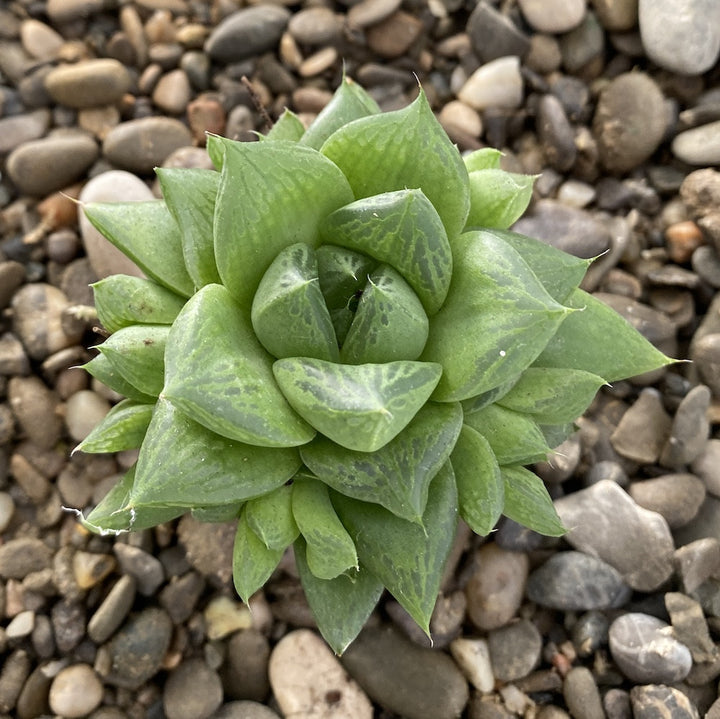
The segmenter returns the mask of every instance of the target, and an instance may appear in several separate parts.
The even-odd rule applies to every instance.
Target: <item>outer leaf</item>
[[[338,655],[342,654],[359,633],[379,600],[384,588],[382,582],[361,565],[356,573],[342,574],[331,580],[319,579],[311,572],[306,559],[306,545],[301,537],[294,544],[296,565],[306,598],[315,618],[320,632],[329,645]]]
[[[165,325],[133,325],[119,330],[109,337],[98,349],[123,378],[143,393],[156,398],[162,389],[164,376],[164,355],[166,343],[170,328]]]
[[[421,526],[399,518],[377,505],[365,503],[337,494],[333,494],[333,501],[343,522],[355,540],[361,563],[382,582],[429,637],[429,622],[438,593],[445,563],[454,539],[457,523],[457,493],[452,470],[448,462],[436,476],[431,484],[426,508]]]
[[[87,203],[83,208],[86,215],[95,228],[132,260],[149,276],[172,291],[187,298],[194,292],[194,285],[185,266],[179,229],[164,202],[159,200],[146,202],[112,203]]]
[[[73,451],[82,451],[88,453],[111,453],[140,447],[151,419],[153,410],[153,404],[138,404],[132,400],[126,399],[114,406],[103,419]]]
[[[468,172],[472,172],[489,169],[499,169],[500,163],[503,153],[497,149],[486,147],[474,151],[467,155],[463,159]]]
[[[503,511],[504,499],[504,486],[497,460],[487,440],[479,433],[468,425],[464,425],[451,456],[451,461],[457,484],[460,515],[475,533],[481,536],[486,536],[493,530]]]
[[[300,450],[303,461],[316,476],[336,491],[359,500],[380,504],[397,516],[419,524],[425,509],[430,482],[447,460],[457,439],[462,423],[462,414],[459,405],[427,403],[400,434],[382,448],[372,453],[347,450],[321,435]]]
[[[428,318],[417,296],[400,274],[389,265],[381,265],[368,279],[340,354],[341,361],[350,364],[381,363],[399,360],[416,360],[421,355],[427,340],[429,328]]]
[[[576,289],[565,301],[568,305],[583,310],[569,317],[536,361],[536,366],[561,368],[570,367],[587,371],[602,377],[608,382],[638,375],[675,362],[658,350],[611,308],[584,291]]]
[[[429,314],[435,314],[446,298],[452,274],[452,253],[445,229],[438,213],[422,191],[404,189],[359,200],[335,211],[321,224],[321,235],[325,241],[362,252],[394,267],[413,288]]]
[[[467,399],[488,391],[516,377],[534,361],[555,333],[570,310],[557,303],[548,293],[522,258],[511,246],[493,233],[468,232],[459,237],[455,246],[455,267],[452,284],[445,304],[439,313],[432,318],[429,339],[422,357],[424,361],[437,362],[443,366],[443,376],[433,397],[441,402]]]
[[[354,542],[339,519],[331,502],[327,487],[316,479],[298,477],[292,484],[292,509],[295,520],[307,544],[306,551],[306,560],[312,574],[320,579],[330,580],[352,568],[358,569],[358,560]]]
[[[191,511],[193,518],[200,522],[207,523],[223,523],[235,520],[239,518],[243,503],[223,505],[216,505],[208,507],[193,507]]]
[[[518,412],[531,415],[538,423],[550,425],[572,422],[584,412],[592,401],[598,390],[605,382],[601,377],[582,370],[531,367],[524,371],[516,384],[503,396],[497,401],[500,405]]]
[[[215,253],[218,270],[224,284],[243,307],[249,308],[260,280],[272,261],[284,247],[300,242],[316,247],[319,243],[318,222],[329,213],[354,199],[350,186],[339,168],[318,152],[295,143],[284,141],[245,143],[223,140],[225,154],[220,185],[216,203],[214,225]]]
[[[540,425],[540,429],[544,435],[547,445],[553,449],[557,447],[577,431],[577,426],[573,423],[565,423],[567,424],[555,425]]]
[[[292,512],[292,489],[291,485],[284,485],[270,492],[247,502],[245,517],[250,527],[269,549],[284,549],[294,542],[298,535],[299,531]]]
[[[471,207],[466,226],[492,227],[505,230],[521,217],[530,203],[535,176],[512,173],[499,169],[486,169],[469,173]]]
[[[544,435],[537,424],[531,417],[494,404],[465,415],[465,424],[477,431],[489,442],[499,464],[524,464],[544,460],[550,450],[546,443]]]
[[[167,206],[181,231],[183,257],[189,274],[196,288],[220,281],[214,257],[213,229],[215,202],[220,180],[220,174],[213,170],[194,168],[157,168],[156,171]]]
[[[478,411],[481,409],[499,401],[516,383],[520,375],[516,377],[512,378],[506,382],[494,388],[475,397],[462,401],[463,411],[467,414]]]
[[[102,354],[98,355],[81,367],[98,380],[117,393],[142,404],[154,404],[156,397],[143,393],[135,387],[122,376],[112,364],[108,358]]]
[[[305,132],[305,128],[302,122],[296,114],[286,108],[275,123],[271,129],[263,139],[273,141],[284,140],[297,142],[302,138]]]
[[[503,513],[512,520],[546,536],[561,536],[567,532],[555,510],[551,499],[541,479],[535,474],[521,466],[503,466],[501,470],[505,488],[505,505]]]
[[[357,199],[407,188],[420,188],[435,207],[443,222],[451,242],[462,231],[469,209],[469,195],[467,171],[460,155],[434,116],[422,90],[417,99],[404,109],[363,118],[342,127],[329,137],[320,151],[338,165],[348,179]]]
[[[315,428],[343,447],[366,452],[373,452],[388,443],[405,427],[430,396],[442,372],[442,368],[436,364],[406,361],[390,362],[383,364],[341,365],[308,358],[289,358],[276,361],[273,368],[278,384],[294,409]]]
[[[128,505],[129,497],[133,484],[136,467],[132,467],[89,514],[87,518],[79,517],[81,522],[88,530],[101,534],[116,534],[128,531],[138,531],[156,526],[169,521],[185,513],[186,509],[179,507],[145,507],[135,508]]]
[[[107,331],[112,333],[122,328],[137,324],[171,324],[184,305],[185,299],[150,280],[132,276],[116,274],[92,284],[98,318]]]
[[[244,510],[238,522],[233,549],[233,578],[236,591],[246,604],[252,595],[265,584],[276,568],[284,553],[284,549],[268,549],[248,525]]]
[[[375,101],[365,92],[363,88],[348,78],[343,77],[343,81],[334,94],[332,99],[319,114],[307,130],[301,139],[301,143],[318,150],[330,135],[348,123],[354,120],[379,113],[380,109]]]
[[[166,364],[166,380],[163,395],[184,412],[214,432],[246,443],[269,447],[296,446],[309,441],[315,433],[292,409],[283,396],[273,378],[271,357],[258,342],[248,318],[233,300],[227,290],[219,285],[206,285],[188,302],[174,324],[167,343]]]
[[[281,486],[295,474],[301,465],[297,450],[290,448],[271,448],[248,445],[219,436],[189,418],[164,399],[159,399],[138,458],[136,476],[130,499],[134,507],[150,505],[191,507],[236,504],[244,500],[259,496]]]
[[[300,243],[288,247],[281,251],[264,274],[252,303],[251,320],[257,337],[268,352],[276,357],[309,356],[336,362],[339,358],[338,344],[330,315],[320,288],[317,263],[314,251],[307,245]]]

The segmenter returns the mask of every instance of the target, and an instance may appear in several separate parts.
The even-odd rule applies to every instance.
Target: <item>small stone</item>
[[[4,156],[21,145],[28,142],[38,140],[46,134],[50,125],[51,117],[48,109],[42,108],[32,112],[0,118],[0,156]]]
[[[675,552],[675,560],[676,570],[685,592],[692,592],[712,576],[720,575],[720,541],[714,538],[702,538],[678,548]]]
[[[89,589],[98,584],[114,570],[116,565],[114,558],[111,555],[81,551],[77,551],[73,556],[73,572],[77,585],[82,589]]]
[[[47,714],[50,710],[48,703],[48,696],[53,677],[49,675],[49,666],[42,664],[35,667],[25,682],[17,700],[16,709],[18,719],[32,719]]]
[[[589,67],[601,57],[605,49],[605,33],[597,18],[593,12],[587,12],[578,26],[566,33],[560,36],[559,41],[563,67],[569,73],[582,73],[585,68]]]
[[[358,685],[348,676],[345,670],[321,638],[309,630],[301,629],[285,635],[274,648],[269,661],[269,675],[274,695],[281,710],[287,716],[320,716],[333,714],[361,719],[371,719],[373,712],[370,702]]]
[[[520,9],[528,23],[537,31],[552,34],[564,33],[570,31],[582,21],[586,11],[586,0],[519,0]]]
[[[188,121],[195,139],[199,144],[204,145],[206,140],[206,133],[220,134],[224,132],[226,124],[226,113],[221,103],[217,99],[204,95],[200,95],[187,105],[187,111]]]
[[[672,530],[689,523],[697,514],[705,498],[705,488],[703,482],[694,475],[685,473],[665,475],[646,480],[631,483],[628,488],[628,492],[638,505],[663,516]]]
[[[613,659],[626,677],[632,681],[642,684],[661,683],[673,683],[681,681],[687,676],[692,665],[692,659],[689,649],[669,634],[669,625],[653,616],[640,613],[629,613],[619,617],[611,624],[609,632],[609,646]]]
[[[484,110],[488,108],[515,109],[522,104],[523,96],[523,82],[520,70],[519,59],[513,55],[493,60],[481,66],[466,81],[458,93],[458,99],[477,110]]]
[[[401,4],[401,0],[361,0],[361,2],[352,5],[347,12],[347,21],[349,26],[353,28],[364,28],[377,24],[386,19],[399,10]]]
[[[159,597],[160,604],[168,613],[175,624],[182,624],[189,619],[205,586],[204,582],[201,576],[195,572],[190,571],[179,577],[173,577],[169,583],[161,590]]]
[[[606,719],[600,695],[596,681],[591,671],[587,667],[578,666],[572,668],[565,677],[563,685],[563,695],[571,716],[575,719]]]
[[[52,681],[49,693],[49,701],[50,707],[54,713],[70,719],[87,716],[101,704],[103,696],[103,686],[92,668],[86,664],[75,664],[61,670]]]
[[[638,398],[624,414],[610,438],[613,448],[621,455],[642,464],[653,464],[657,461],[671,431],[672,421],[664,409],[660,395],[656,390],[649,388],[642,391]]]
[[[9,376],[25,376],[30,374],[30,363],[28,357],[22,344],[14,334],[7,332],[0,336],[0,375]]]
[[[593,610],[582,614],[572,628],[572,638],[573,644],[579,656],[584,657],[592,656],[600,647],[607,644],[607,640],[609,627],[609,621],[603,612]]]
[[[597,195],[595,188],[590,184],[576,180],[571,179],[564,182],[558,190],[557,199],[564,204],[573,207],[581,209],[587,206],[595,200]]]
[[[486,63],[502,57],[510,56],[525,57],[532,42],[522,30],[507,16],[485,1],[476,3],[467,23],[466,31],[469,36],[473,51],[482,62]]]
[[[470,683],[480,692],[487,693],[494,689],[495,683],[487,641],[483,639],[470,639],[459,637],[451,642],[450,647],[451,654]]]
[[[491,662],[495,678],[502,682],[512,682],[528,675],[539,664],[542,647],[542,638],[537,628],[528,620],[523,619],[503,627],[492,630],[488,635],[488,644]]]
[[[528,580],[527,591],[528,598],[540,605],[565,611],[604,609],[622,606],[630,599],[631,591],[618,572],[611,566],[599,559],[580,552],[569,551],[556,553],[546,562],[532,572]]]
[[[420,36],[423,30],[423,25],[420,19],[401,10],[399,10],[379,23],[370,27],[366,31],[366,35],[368,46],[371,50],[387,60],[399,57],[406,53]]]
[[[536,126],[547,160],[551,167],[561,172],[567,172],[575,162],[577,151],[574,141],[574,134],[561,103],[554,95],[548,94],[542,96],[538,104]]]
[[[114,544],[114,551],[123,572],[134,577],[137,583],[137,589],[140,594],[146,596],[152,596],[164,580],[164,571],[161,563],[157,558],[137,547],[119,542]]]
[[[321,6],[303,8],[290,18],[287,28],[289,32],[298,43],[311,46],[325,45],[336,41],[340,33],[341,23],[338,17],[331,9]]]
[[[28,18],[22,22],[20,33],[21,40],[23,47],[28,54],[37,59],[43,61],[52,60],[56,58],[64,42],[63,37],[50,26],[33,18]]]
[[[50,95],[57,103],[75,108],[83,108],[109,105],[117,102],[130,87],[130,75],[121,63],[114,59],[104,58],[95,60],[87,60],[71,65],[62,65],[51,70],[45,77],[45,87]]]
[[[696,367],[702,380],[710,389],[715,396],[720,396],[720,333],[713,332],[704,335],[695,340],[691,346],[690,356]]]
[[[250,701],[235,701],[224,704],[213,714],[212,719],[281,719],[278,715],[268,707],[256,702]]]
[[[104,6],[103,0],[48,0],[46,10],[49,17],[53,24],[62,24],[77,20],[81,20],[89,17],[103,10]]]
[[[689,464],[700,455],[704,448],[710,432],[710,426],[707,414],[711,398],[711,393],[708,387],[703,385],[697,385],[682,400],[676,412],[669,439],[662,452],[660,461],[663,466],[676,468]]]
[[[136,596],[136,583],[133,577],[126,575],[117,580],[108,594],[92,616],[88,624],[88,635],[95,643],[100,644],[107,640],[122,623],[130,611]]]
[[[7,715],[15,706],[24,684],[31,670],[30,658],[25,650],[17,649],[4,658],[4,662],[0,668],[0,711]]]
[[[167,719],[206,719],[222,705],[223,695],[222,686],[218,674],[207,666],[203,659],[187,659],[171,673],[165,683],[163,694],[163,708]]]
[[[171,115],[180,115],[184,113],[189,102],[192,96],[192,91],[188,77],[184,70],[180,69],[176,69],[167,73],[160,78],[152,94],[153,102],[162,110]]]
[[[0,533],[4,532],[13,517],[15,510],[15,504],[11,495],[6,492],[0,492]]]
[[[33,443],[44,449],[52,449],[60,439],[63,430],[62,421],[58,413],[59,399],[55,393],[47,388],[43,382],[36,376],[11,378],[8,384],[8,397],[11,409],[24,433]]]
[[[638,4],[636,0],[592,0],[592,6],[598,18],[605,30],[612,32],[627,32],[632,30],[636,27],[638,19]]]
[[[251,628],[252,624],[252,618],[248,607],[225,596],[217,596],[209,602],[204,611],[207,637],[211,640],[222,639],[239,630]]]
[[[77,647],[84,637],[86,628],[85,613],[85,608],[80,602],[68,597],[64,598],[53,605],[51,612],[51,623],[58,650],[63,653],[68,653]]]
[[[90,390],[82,390],[72,395],[66,402],[65,422],[70,435],[74,440],[79,442],[85,439],[90,433],[104,418],[111,409],[110,402]]]
[[[720,289],[720,258],[715,248],[707,245],[702,245],[693,251],[691,261],[692,267],[695,273],[703,280],[712,287],[716,289]]]
[[[33,632],[35,624],[35,612],[31,610],[25,610],[16,615],[7,625],[5,629],[6,636],[8,640],[15,641],[20,640],[28,636]]]
[[[308,57],[303,61],[298,69],[298,74],[304,78],[317,76],[323,73],[332,67],[338,59],[338,51],[333,47],[325,47]]]
[[[690,597],[678,592],[667,592],[665,596],[665,605],[669,614],[675,638],[686,646],[690,650],[693,660],[697,664],[714,661],[720,658],[720,652],[710,636],[707,622],[704,616],[701,604]]]
[[[720,440],[714,438],[708,440],[702,452],[696,457],[691,466],[693,472],[703,480],[708,492],[720,498]]]
[[[695,222],[688,220],[678,222],[674,223],[666,228],[665,235],[669,256],[674,262],[681,263],[687,262],[698,248],[703,244],[704,240],[702,232]]]
[[[196,520],[191,515],[185,514],[178,524],[178,538],[186,550],[188,558],[195,569],[215,586],[221,587],[230,585],[232,581],[232,565],[233,547],[236,530],[236,522],[216,523],[202,523]]]
[[[633,687],[630,692],[632,711],[634,719],[654,719],[660,716],[675,719],[699,719],[700,716],[697,709],[688,696],[678,689],[662,685],[651,684]],[[709,719],[710,715],[708,713],[705,718]]]
[[[606,712],[607,719],[632,719],[631,707],[629,694],[626,690],[613,688],[607,691],[603,699],[603,706]]]
[[[673,154],[682,161],[692,165],[720,164],[720,141],[718,137],[720,133],[720,121],[716,121],[687,130],[678,134],[672,142],[671,147]]]
[[[250,628],[236,633],[230,638],[227,644],[227,657],[223,668],[222,677],[226,694],[231,697],[239,699],[248,699],[260,702],[264,701],[269,692],[268,664],[270,655],[270,646],[266,637],[257,630]]]

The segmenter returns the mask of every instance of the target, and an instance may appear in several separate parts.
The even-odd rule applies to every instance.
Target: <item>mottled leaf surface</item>
[[[119,394],[142,404],[154,404],[156,397],[142,392],[125,379],[118,371],[106,356],[102,354],[98,355],[81,367],[88,372],[88,373],[111,389]]]
[[[285,485],[254,499],[249,500],[246,504],[245,516],[246,520],[255,533],[269,549],[283,549],[292,544],[299,534],[299,530],[294,518],[292,508],[292,486]]]
[[[112,453],[140,447],[151,419],[153,410],[153,404],[141,404],[126,398],[113,407],[103,419],[77,447],[74,451],[82,451],[88,453]]]
[[[521,217],[527,208],[532,196],[534,176],[512,173],[499,169],[485,169],[469,172],[470,202],[470,211],[466,223],[468,227],[478,226],[505,230]]]
[[[297,142],[302,138],[305,132],[305,128],[299,117],[294,113],[286,108],[263,139],[273,141],[283,140]]]
[[[521,466],[505,466],[501,468],[505,490],[505,506],[502,513],[512,520],[535,531],[548,536],[562,536],[567,531],[556,512],[551,499],[543,482],[536,474]]]

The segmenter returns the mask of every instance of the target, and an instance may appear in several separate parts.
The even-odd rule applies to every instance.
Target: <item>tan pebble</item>
[[[703,233],[694,221],[686,220],[670,225],[665,231],[665,238],[670,259],[678,263],[684,263],[689,261],[695,249],[704,243]]]
[[[239,630],[250,628],[254,624],[248,607],[227,597],[219,596],[209,602],[204,612],[207,638],[211,640],[221,639]]]
[[[460,33],[444,39],[435,46],[436,53],[444,57],[459,58],[471,52],[471,45],[468,33]]]
[[[23,47],[28,54],[37,59],[42,60],[50,60],[55,58],[64,41],[61,35],[52,28],[44,23],[32,18],[24,21],[21,26],[21,40]]]
[[[381,22],[400,9],[401,0],[362,0],[350,8],[347,15],[348,24],[352,27],[357,28],[364,28]]]
[[[77,551],[73,556],[73,574],[76,582],[81,589],[89,589],[98,584],[114,570],[117,565],[115,558],[111,555],[94,553],[81,551]]]
[[[203,45],[209,34],[209,30],[204,25],[197,23],[190,23],[179,28],[176,34],[176,41],[188,49],[202,49]]]
[[[130,76],[122,64],[113,59],[99,59],[86,61],[72,65],[60,66],[50,71],[45,79],[45,87],[54,100],[69,107],[82,108],[111,104],[118,101],[130,86]]]
[[[115,106],[109,105],[109,106],[94,108],[86,108],[78,112],[78,126],[89,132],[99,140],[103,141],[109,131],[119,124],[120,120],[120,114],[118,110]]]
[[[303,57],[293,37],[286,31],[281,37],[279,45],[279,53],[283,64],[293,70],[297,70],[303,62]]]
[[[103,697],[103,685],[93,670],[88,664],[75,664],[61,670],[53,680],[49,694],[49,702],[51,710],[56,714],[72,719],[86,716],[99,706]]]
[[[438,118],[444,127],[450,126],[476,138],[480,137],[483,127],[481,117],[477,111],[460,101],[451,101],[444,106],[439,114]]]
[[[301,113],[312,113],[317,114],[327,105],[333,95],[330,92],[309,86],[299,88],[293,92],[292,98],[295,109]]]
[[[407,52],[415,41],[419,38],[423,28],[421,20],[401,10],[395,13],[380,23],[369,28],[366,33],[368,44],[371,50],[386,58],[391,59],[399,57]]]
[[[53,24],[61,24],[83,19],[87,18],[103,10],[105,4],[103,0],[48,0],[46,7],[46,11]]]
[[[176,69],[162,76],[159,80],[152,96],[155,104],[161,109],[169,114],[176,115],[182,114],[191,98],[192,92],[189,80],[185,72],[180,69]]]
[[[14,453],[10,459],[10,471],[19,486],[28,497],[35,504],[40,504],[48,495],[51,488],[48,480],[22,455],[18,453]]]
[[[328,46],[310,56],[304,60],[299,69],[299,74],[306,78],[318,75],[332,67],[338,59],[338,53],[335,47]]]
[[[156,10],[169,11],[175,15],[188,15],[189,11],[187,3],[182,0],[136,0],[137,5],[148,10]]]
[[[148,40],[151,44],[164,43],[174,43],[176,40],[177,32],[172,19],[172,14],[168,11],[159,10],[154,13],[146,22],[144,27],[146,36]]]
[[[146,66],[148,52],[147,41],[141,19],[135,7],[131,5],[125,5],[121,7],[119,17],[120,21],[120,25],[134,49],[136,54],[137,66],[142,68]]]
[[[110,410],[110,405],[108,401],[89,390],[83,390],[71,396],[66,403],[65,420],[68,431],[72,439],[79,442],[85,439],[95,427],[107,414]]]

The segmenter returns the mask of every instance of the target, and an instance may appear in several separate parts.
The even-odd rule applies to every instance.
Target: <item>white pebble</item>
[[[110,409],[110,403],[91,390],[80,390],[67,399],[65,420],[68,431],[71,437],[78,442],[84,440],[108,413]]]
[[[477,110],[481,110],[492,107],[514,109],[522,105],[523,95],[523,83],[520,68],[519,58],[515,56],[505,56],[487,63],[479,68],[470,76],[461,89],[458,94],[460,100]]]
[[[96,709],[101,703],[103,696],[103,687],[99,679],[91,667],[86,664],[75,664],[60,671],[54,679],[49,692],[49,702],[52,712],[68,719],[73,719],[86,716]]]
[[[466,639],[461,637],[454,640],[450,645],[450,651],[456,662],[471,684],[481,692],[486,693],[490,692],[494,689],[495,683],[487,641],[483,639]]]

